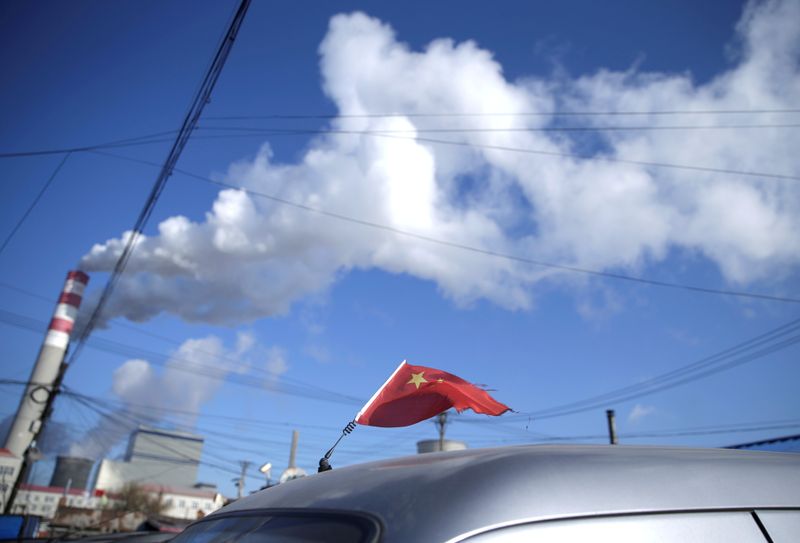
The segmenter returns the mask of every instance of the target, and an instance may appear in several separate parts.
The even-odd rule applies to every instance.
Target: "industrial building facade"
[[[90,491],[58,487],[22,484],[18,493],[12,512],[16,514],[31,514],[40,516],[49,522],[56,518],[60,505],[75,509],[94,510],[112,508],[117,501],[116,493],[97,490]],[[206,515],[222,507],[225,501],[222,495],[215,491],[189,488],[176,488],[157,485],[142,485],[142,489],[154,495],[159,495],[164,503],[163,515],[171,518],[193,520]]]
[[[102,459],[98,464],[92,459],[61,456],[57,458],[56,465],[48,486],[25,484],[20,485],[11,513],[40,515],[45,521],[57,524],[67,510],[73,519],[83,516],[89,524],[99,511],[113,508],[126,485],[134,484],[152,496],[158,496],[164,506],[161,515],[175,519],[195,520],[224,506],[225,499],[216,489],[197,484],[197,473],[204,441],[202,436],[140,425],[130,436],[123,460]],[[0,456],[0,474],[12,470],[19,460],[8,451]],[[12,463],[8,466],[3,465],[4,457]]]
[[[117,490],[126,483],[156,484],[173,487],[193,488],[197,481],[197,473],[203,446],[203,437],[192,434],[141,426],[131,434],[124,460],[120,461],[105,459],[101,461],[94,486],[99,489],[110,491]]]

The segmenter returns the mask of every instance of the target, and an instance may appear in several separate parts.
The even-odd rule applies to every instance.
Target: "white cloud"
[[[278,347],[274,347],[268,350],[268,354],[266,360],[265,367],[272,377],[274,379],[287,372],[289,367],[286,358],[286,354],[284,350]]]
[[[627,419],[629,423],[636,424],[640,422],[646,417],[651,415],[656,412],[656,408],[652,406],[645,405],[637,403],[633,408],[629,414]]]
[[[322,364],[326,364],[331,363],[332,357],[328,349],[323,346],[315,344],[312,344],[307,346],[304,350],[304,354],[305,354],[317,362]]]
[[[544,112],[552,110],[702,110],[795,108],[800,86],[797,59],[800,52],[800,1],[790,0],[749,4],[738,26],[738,58],[732,66],[705,84],[696,84],[689,73],[618,72],[603,70],[573,80],[563,75],[508,81],[492,55],[472,42],[435,41],[419,52],[398,41],[391,27],[361,13],[335,16],[319,49],[323,88],[343,116],[332,121],[332,127],[348,130],[401,130],[403,138],[333,133],[316,138],[296,164],[275,163],[266,144],[256,158],[230,165],[225,181],[317,208],[460,244],[588,268],[637,272],[664,259],[672,248],[703,255],[717,265],[728,283],[745,284],[767,279],[773,282],[797,269],[800,254],[800,187],[797,182],[648,167],[604,161],[604,157],[800,175],[796,137],[784,129],[609,131],[595,137],[604,151],[590,160],[506,152],[485,146],[500,146],[568,153],[585,146],[585,136],[544,132],[462,132],[436,136],[461,145],[440,145],[416,139],[427,128],[537,128],[553,123],[551,116],[462,117],[457,114]],[[141,239],[106,313],[143,321],[165,310],[192,322],[235,323],[286,312],[295,300],[324,290],[354,267],[401,273],[436,282],[442,294],[460,305],[484,298],[511,310],[531,308],[537,282],[554,277],[569,283],[586,279],[458,250],[297,210],[234,189],[222,190],[202,222],[176,216],[161,222],[157,235]],[[636,118],[635,125],[786,122],[781,116],[737,117],[718,115],[667,118],[655,115]],[[89,271],[112,270],[124,241],[124,236],[94,246],[80,264]],[[621,124],[625,119],[581,118],[579,123]],[[351,117],[396,111],[411,115],[393,118]],[[441,118],[412,116],[430,111],[457,115]]]

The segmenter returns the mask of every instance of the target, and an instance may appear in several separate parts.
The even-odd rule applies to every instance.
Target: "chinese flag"
[[[392,375],[356,416],[355,420],[358,424],[383,427],[397,427],[408,426],[429,418],[453,407],[459,412],[469,408],[478,413],[497,416],[511,409],[507,406],[496,401],[484,390],[454,375],[437,369],[420,366],[410,365],[403,361]]]

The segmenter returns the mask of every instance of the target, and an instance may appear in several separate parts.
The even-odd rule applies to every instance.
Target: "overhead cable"
[[[71,153],[67,152],[42,187],[26,210],[6,237],[0,245],[0,254],[2,254],[6,247],[41,199],[44,194],[50,186],[71,155]]]
[[[358,406],[363,405],[364,400],[309,384],[294,384],[290,382],[282,382],[282,378],[276,378],[272,383],[268,380],[275,375],[249,375],[206,364],[200,364],[176,355],[165,355],[130,345],[102,338],[92,338],[85,343],[88,347],[124,357],[147,358],[150,363],[160,366],[166,366],[168,361],[171,369],[212,380],[229,382],[238,385],[264,391],[345,405]],[[0,310],[0,322],[38,333],[46,326],[45,322],[10,311]]]
[[[711,115],[771,114],[800,113],[800,109],[787,108],[783,109],[732,109],[656,110],[582,111],[540,111],[518,112],[486,112],[482,113],[474,112],[456,113],[438,112],[393,112],[366,114],[273,114],[251,115],[226,115],[208,116],[207,119],[220,120],[279,119],[323,119],[354,118],[358,119],[407,117],[411,118],[484,117],[548,117],[612,116]]]
[[[173,138],[164,138],[160,136],[173,134],[177,133],[176,129],[152,134],[97,144],[81,146],[21,151],[4,152],[0,154],[0,159],[7,158],[19,158],[41,156],[57,154],[64,154],[80,152],[86,152],[99,149],[109,149],[152,144],[173,141]]]
[[[679,289],[693,292],[789,303],[800,303],[800,298],[741,291],[737,291],[670,282],[603,271],[544,261],[477,247],[441,239],[400,229],[395,227],[317,208],[237,185],[216,180],[175,167],[175,172],[187,177],[211,184],[244,192],[250,195],[265,199],[308,212],[424,241],[439,245],[483,255],[531,265],[588,275],[632,282],[673,289]],[[96,151],[96,153],[153,166],[153,162],[111,153]]]
[[[552,407],[505,417],[506,420],[531,418],[537,420],[563,416],[587,411],[652,394],[683,385],[758,359],[800,343],[800,319],[796,319],[788,323],[692,363],[638,383],[584,399]]]
[[[226,61],[251,0],[242,0],[192,103],[185,117],[176,139],[167,157],[162,166],[149,195],[127,239],[123,249],[86,323],[77,339],[76,346],[69,358],[68,365],[73,363],[79,357],[83,346],[95,327],[104,308],[128,262],[164,188],[175,167],[182,152],[199,120],[205,106],[210,100],[212,91]]]
[[[644,125],[627,126],[623,125],[563,126],[516,127],[416,127],[403,129],[377,128],[348,130],[344,128],[328,128],[306,129],[271,127],[219,126],[208,125],[198,126],[197,130],[228,131],[234,131],[258,134],[279,135],[283,134],[294,135],[345,134],[353,133],[366,135],[375,134],[403,134],[436,133],[526,133],[549,132],[593,132],[616,131],[681,131],[704,130],[800,128],[800,124],[793,123],[789,124],[760,124],[726,125]]]

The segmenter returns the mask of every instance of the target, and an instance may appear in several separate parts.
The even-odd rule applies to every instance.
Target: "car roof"
[[[313,508],[362,511],[378,516],[387,527],[387,540],[445,540],[480,528],[521,522],[591,515],[720,509],[800,508],[800,455],[718,449],[699,449],[629,446],[565,446],[531,445],[424,454],[346,467],[288,482],[235,502],[222,511],[280,508]]]

